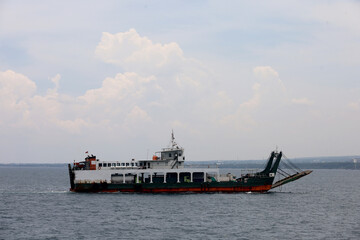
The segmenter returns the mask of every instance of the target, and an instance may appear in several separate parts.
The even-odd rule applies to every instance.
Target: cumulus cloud
[[[151,118],[146,111],[142,109],[138,106],[134,106],[131,110],[126,116],[124,123],[124,126],[128,129],[132,130],[139,127],[145,122],[149,122],[152,120]]]
[[[214,88],[209,81],[202,85],[188,76],[192,73],[200,78],[203,83],[208,75],[203,69],[197,72],[186,64],[175,71],[172,78],[164,80],[162,75],[149,75],[132,72],[119,73],[112,77],[105,78],[99,88],[89,89],[82,95],[75,97],[58,93],[61,76],[57,75],[50,80],[54,83],[54,88],[49,89],[45,95],[36,94],[36,84],[25,76],[9,70],[0,74],[1,86],[0,90],[7,99],[13,99],[9,102],[2,101],[2,108],[6,108],[8,112],[7,116],[12,116],[18,120],[1,118],[0,122],[14,122],[21,125],[40,128],[47,127],[54,127],[65,130],[71,133],[79,133],[84,129],[103,128],[112,129],[117,128],[136,131],[139,126],[159,122],[167,122],[168,126],[178,123],[190,131],[195,128],[188,125],[195,117],[199,123],[210,120],[227,128],[234,128],[240,130],[248,130],[257,125],[259,121],[257,114],[260,111],[291,102],[298,104],[310,104],[306,98],[288,100],[286,89],[277,72],[271,66],[257,66],[252,70],[257,80],[252,86],[253,96],[246,101],[237,104],[225,91]],[[169,52],[168,47],[158,44],[154,44],[145,37],[140,37],[134,29],[130,31],[113,35],[105,34],[97,49],[104,54],[104,59],[112,63],[126,64],[127,57],[132,56],[135,52],[142,51],[147,54],[146,48],[155,48],[163,52],[162,57]],[[124,42],[133,46],[123,48]],[[115,50],[116,55],[110,55],[111,49]],[[177,57],[184,59],[180,50]],[[111,57],[105,58],[107,51]],[[122,60],[119,55],[124,55]]]
[[[279,78],[279,75],[272,67],[268,66],[258,66],[254,68],[253,71],[256,77],[260,78],[261,79],[278,78]]]
[[[104,80],[101,88],[88,90],[83,96],[78,97],[79,100],[83,100],[88,104],[100,104],[109,103],[109,101],[120,101],[128,97],[137,98],[143,97],[144,92],[148,90],[145,85],[156,79],[152,76],[148,77],[142,77],[135,73],[131,72],[127,72],[123,74],[119,73],[113,78],[109,77]]]
[[[279,77],[279,75],[272,67],[268,66],[258,66],[253,69],[254,76],[257,78],[257,82],[254,83],[252,87],[253,93],[252,97],[246,101],[239,104],[235,112],[231,114],[225,116],[219,121],[223,124],[228,125],[233,125],[237,129],[243,131],[247,131],[254,127],[258,125],[261,120],[256,118],[257,112],[262,111],[268,111],[268,109],[273,109],[284,105],[288,103],[287,92],[285,86]]]
[[[104,62],[116,65],[122,68],[126,72],[135,72],[142,75],[159,75],[157,80],[162,81],[171,82],[180,88],[185,89],[199,88],[202,84],[200,82],[208,76],[208,70],[200,62],[193,59],[184,57],[183,52],[179,45],[174,42],[164,44],[158,43],[154,43],[148,38],[139,35],[135,29],[130,29],[129,31],[114,34],[103,32],[100,43],[96,46],[95,55]]]
[[[183,52],[176,42],[166,44],[154,43],[147,37],[142,37],[137,33],[135,29],[131,29],[128,31],[115,34],[104,32],[100,42],[96,48],[95,54],[102,60],[108,63],[115,64],[124,68],[125,71],[147,72],[146,73],[157,71],[173,65],[177,65],[184,61]]]
[[[146,37],[142,37],[133,29],[127,32],[114,34],[105,33],[96,49],[97,56],[105,62],[119,66],[126,71],[104,78],[98,88],[89,89],[79,96],[72,96],[59,92],[61,78],[60,73],[50,79],[55,85],[46,91],[43,95],[36,92],[36,84],[26,76],[10,70],[0,73],[0,107],[3,113],[0,117],[0,126],[14,126],[18,128],[36,129],[40,132],[64,132],[71,135],[76,134],[80,136],[88,132],[97,133],[120,133],[130,137],[148,131],[152,133],[156,132],[160,129],[174,127],[189,134],[203,137],[204,130],[211,128],[229,132],[244,131],[251,131],[261,125],[268,116],[281,115],[275,110],[290,103],[303,104],[310,104],[307,98],[290,99],[284,84],[280,78],[278,72],[270,66],[258,66],[253,69],[253,74],[256,80],[252,87],[252,96],[245,101],[239,103],[229,92],[217,87],[213,80],[212,71],[206,68],[198,61],[184,57],[181,49],[176,43],[162,44],[154,43]]]
[[[58,94],[59,82],[61,78],[59,74],[50,80],[56,85],[51,89],[47,90],[45,95],[36,94],[36,84],[24,75],[9,70],[4,72],[0,72],[0,85],[1,101],[0,106],[3,113],[0,118],[0,123],[6,125],[13,125],[18,127],[45,128],[57,128],[66,130],[71,133],[79,133],[82,129],[92,127],[102,127],[113,124],[118,121],[124,126],[128,126],[130,122],[135,122],[148,121],[151,119],[146,112],[138,106],[139,100],[149,91],[156,94],[162,91],[156,83],[155,78],[151,76],[146,78],[140,76],[134,73],[117,74],[114,78],[106,78],[100,88],[86,91],[84,95],[76,97],[72,97],[65,94]]]
[[[2,114],[1,113],[0,123],[4,124],[8,123],[12,125],[28,117],[29,101],[36,90],[36,85],[30,79],[23,75],[10,70],[4,72],[0,72],[0,107]]]
[[[15,103],[24,99],[28,98],[32,96],[36,90],[36,86],[34,82],[33,82],[27,77],[21,74],[15,72],[11,70],[8,70],[4,72],[0,72],[0,87],[1,95],[4,99],[3,100],[9,99],[9,100],[14,102]]]
[[[285,94],[286,90],[285,86],[279,76],[278,72],[275,71],[272,67],[268,66],[258,66],[253,69],[254,76],[255,75],[262,84],[264,84],[268,83],[268,86],[270,90],[273,85],[274,90],[280,91]]]

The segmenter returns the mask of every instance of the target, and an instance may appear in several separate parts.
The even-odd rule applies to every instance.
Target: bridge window
[[[125,163],[121,163],[121,166],[125,166]]]
[[[117,166],[120,166],[120,163],[117,163]]]
[[[99,163],[99,167],[102,167],[102,163]]]
[[[103,167],[107,167],[107,163],[103,163]]]
[[[126,163],[126,166],[129,166],[129,163]]]

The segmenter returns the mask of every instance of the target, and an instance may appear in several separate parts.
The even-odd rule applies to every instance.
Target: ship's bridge
[[[184,168],[184,160],[185,162],[184,149],[180,147],[179,147],[175,140],[173,132],[172,133],[170,147],[166,148],[163,148],[162,151],[156,152],[152,159],[153,160],[139,160],[139,166],[144,166],[144,168],[158,169],[160,168],[171,169],[180,168]]]
[[[184,161],[185,160],[185,156],[183,155],[184,149],[180,148],[172,149],[174,148],[164,148],[162,151],[158,152],[156,152],[156,155],[160,155],[160,160],[171,161],[169,160],[173,160]]]
[[[182,148],[166,148],[159,152],[156,152],[152,159],[153,160],[139,160],[139,166],[143,166],[143,168],[157,169],[162,168],[167,169],[184,168],[184,160],[185,162],[184,149]]]

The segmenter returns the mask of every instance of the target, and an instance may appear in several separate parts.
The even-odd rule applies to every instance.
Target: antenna
[[[173,129],[172,130],[171,140],[172,146],[174,146],[175,141]]]
[[[170,144],[171,146],[169,147],[174,148],[176,148],[174,147],[179,148],[177,142],[176,144],[174,134],[173,129],[171,135],[171,140]]]

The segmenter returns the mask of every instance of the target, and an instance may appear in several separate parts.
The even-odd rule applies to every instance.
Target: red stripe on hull
[[[209,192],[207,193],[216,192],[230,193],[243,192],[266,192],[271,189],[271,185],[262,185],[264,186],[241,187],[208,187],[184,188],[146,188],[136,189],[132,188],[126,189],[80,189],[82,188],[74,189],[70,189],[70,191],[75,192],[107,192],[111,193],[116,192],[129,192],[152,193],[180,193],[187,192],[202,193]]]

